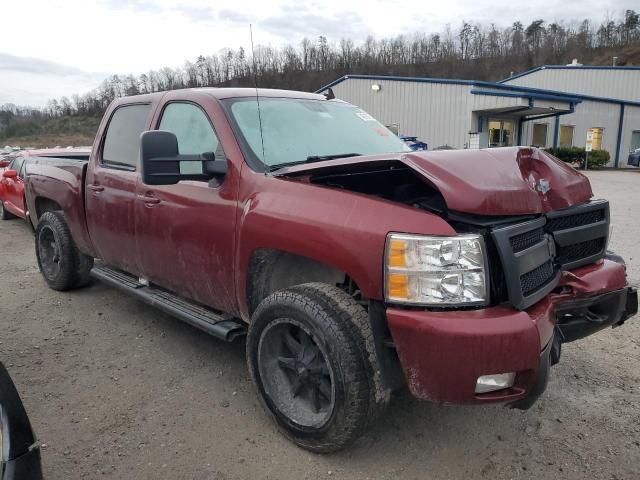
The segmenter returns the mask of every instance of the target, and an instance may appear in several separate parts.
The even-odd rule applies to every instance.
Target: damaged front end
[[[562,343],[577,340],[604,328],[620,325],[637,312],[637,292],[627,286],[625,263],[607,252],[610,218],[608,201],[591,199],[592,193],[588,178],[541,150],[526,148],[507,148],[475,151],[420,152],[396,156],[361,157],[285,169],[280,175],[295,180],[370,196],[434,213],[446,220],[458,234],[481,235],[486,245],[489,299],[483,306],[409,306],[388,300],[383,304],[387,325],[409,389],[415,397],[440,403],[474,403],[501,402],[517,408],[529,408],[545,389],[550,366],[559,360]],[[431,232],[407,230],[403,234],[427,235]]]

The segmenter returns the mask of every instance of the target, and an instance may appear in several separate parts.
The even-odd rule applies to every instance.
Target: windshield
[[[260,131],[256,98],[242,98],[230,100],[230,113],[252,154],[268,166],[281,166],[329,157],[403,152],[411,150],[398,137],[368,114],[359,108],[344,102],[303,99],[260,97],[260,113],[262,120],[264,148],[264,155]]]

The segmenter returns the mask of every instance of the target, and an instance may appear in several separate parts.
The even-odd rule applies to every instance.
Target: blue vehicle
[[[417,139],[417,136],[410,136],[400,135],[399,138],[405,142],[411,149],[415,151],[424,150],[428,150],[428,144]]]

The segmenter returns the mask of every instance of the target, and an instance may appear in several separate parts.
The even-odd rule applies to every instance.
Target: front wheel
[[[45,212],[40,218],[35,234],[36,254],[39,268],[49,287],[55,290],[63,291],[83,286],[89,282],[89,273],[93,265],[93,258],[87,256],[80,252],[74,242],[63,214],[59,212]]]
[[[376,399],[375,371],[359,324],[366,312],[344,292],[332,286],[320,284],[305,284],[276,292],[261,302],[252,318],[247,339],[247,355],[250,373],[264,408],[272,416],[281,432],[300,447],[319,453],[341,450],[362,435],[380,410],[380,401]]]

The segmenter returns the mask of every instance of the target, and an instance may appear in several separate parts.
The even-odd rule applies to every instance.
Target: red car
[[[2,175],[0,178],[0,219],[5,220],[17,217],[26,218],[26,211],[24,195],[24,182],[26,163],[26,157],[21,155],[15,158],[8,163],[4,160],[0,165],[2,167]]]
[[[62,158],[83,161],[89,160],[90,148],[68,148],[66,149],[50,149],[34,150],[22,152],[10,161],[0,161],[1,176],[0,181],[0,219],[5,220],[18,217],[26,220],[28,215],[24,187],[24,180],[26,176],[26,168],[28,163],[40,163],[44,161],[49,162]]]

